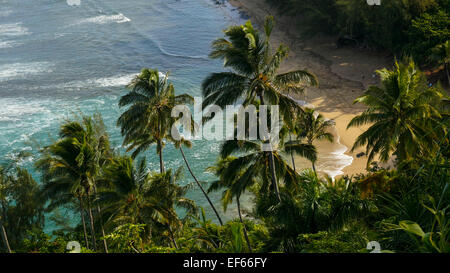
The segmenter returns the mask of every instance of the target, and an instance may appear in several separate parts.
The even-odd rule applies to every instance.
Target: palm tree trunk
[[[165,171],[163,158],[163,154],[162,141],[160,140],[159,139],[157,145],[160,161],[160,173],[164,173]]]
[[[84,235],[86,247],[87,248],[89,249],[89,244],[88,240],[87,233],[86,225],[84,215],[84,210],[81,197],[79,198],[80,206],[80,214],[82,222]]]
[[[269,135],[268,137],[267,135],[268,140],[270,147],[271,145],[269,153],[269,165],[271,173],[271,177],[272,185],[273,187],[278,200],[281,201],[281,199],[278,187],[276,174],[275,170],[275,166],[273,153]],[[264,101],[264,97],[262,93],[258,96],[260,97],[261,105],[265,105]]]
[[[186,158],[183,150],[181,146],[179,148],[186,165],[191,175],[194,179],[196,183],[201,190],[210,205],[215,213],[219,221],[221,226],[223,226],[223,222],[216,209],[206,192],[203,188],[191,169],[189,164]]]
[[[101,218],[101,210],[100,205],[97,205],[97,210],[100,223],[101,229],[103,240],[103,244],[105,253],[108,253],[108,248],[107,243],[105,237],[106,236],[105,233],[104,229],[103,220]],[[95,185],[94,188],[94,193],[97,197],[97,191]]]
[[[296,173],[296,169],[295,162],[292,150],[290,152],[293,168]],[[289,134],[290,140],[292,143],[292,136],[293,135]]]
[[[250,252],[252,252],[251,244],[250,243],[247,232],[245,225],[242,218],[240,205],[240,201],[238,195],[236,198],[237,202],[238,212],[240,220],[243,226],[244,236],[246,240],[247,244],[248,247]]]
[[[12,253],[9,243],[5,227],[4,228],[3,222],[0,217],[1,236],[5,247],[5,248],[8,253]]]
[[[315,167],[315,163],[316,162],[312,161],[311,160],[312,166],[314,173],[316,173],[317,176],[316,168]],[[308,139],[307,143],[310,145],[313,145],[313,139]]]
[[[173,231],[170,225],[171,224],[168,224],[168,228],[171,239],[173,244],[176,249],[178,249],[178,246],[175,239]]]
[[[92,238],[93,250],[96,251],[96,239],[95,234],[94,221],[91,206],[90,196],[87,197],[88,201],[88,209],[90,221],[90,226]]]

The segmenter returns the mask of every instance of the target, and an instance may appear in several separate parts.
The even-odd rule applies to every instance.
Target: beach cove
[[[306,69],[316,75],[319,80],[319,88],[307,88],[304,95],[294,97],[298,100],[304,101],[314,108],[327,119],[331,119],[335,121],[335,144],[318,143],[319,157],[319,162],[321,154],[336,159],[342,158],[334,164],[328,165],[326,173],[333,176],[346,175],[352,175],[365,172],[367,156],[357,157],[356,155],[366,150],[361,147],[350,153],[350,150],[357,137],[366,129],[365,127],[351,128],[347,130],[347,125],[352,118],[364,111],[364,106],[352,103],[357,97],[361,96],[366,88],[379,82],[378,77],[374,77],[374,70],[392,66],[393,59],[385,54],[353,48],[336,48],[337,37],[331,37],[316,35],[311,38],[304,38],[300,36],[296,19],[279,13],[276,9],[264,1],[256,0],[229,0],[230,4],[247,14],[255,24],[262,25],[266,16],[271,15],[275,16],[276,21],[272,37],[272,43],[275,48],[281,42],[290,48],[289,57],[282,65],[281,69],[285,71],[297,69]],[[304,159],[296,158],[296,165],[303,169],[307,163]]]
[[[345,129],[349,120],[363,109],[351,103],[370,84],[375,82],[370,76],[374,70],[385,65],[379,56],[349,48],[336,50],[331,38],[300,39],[292,29],[279,27],[283,25],[294,27],[289,18],[281,16],[261,1],[229,1],[240,8],[233,7],[228,4],[218,5],[212,0],[198,0],[191,3],[180,1],[139,1],[132,3],[116,1],[82,1],[79,6],[70,6],[63,2],[42,4],[31,1],[25,1],[19,4],[6,1],[0,8],[0,133],[0,153],[4,160],[16,160],[20,154],[29,153],[30,157],[19,162],[20,166],[29,170],[37,181],[41,178],[32,165],[38,154],[38,148],[46,145],[55,139],[60,124],[75,115],[101,113],[104,119],[114,147],[123,153],[122,138],[115,123],[121,112],[117,103],[131,79],[144,67],[158,68],[164,72],[169,70],[177,92],[197,96],[201,94],[201,82],[210,72],[223,71],[222,62],[208,58],[211,42],[222,35],[222,30],[228,26],[241,24],[250,18],[256,25],[260,25],[267,13],[276,15],[276,28],[272,35],[274,45],[283,42],[291,48],[290,58],[284,63],[283,70],[306,69],[316,74],[320,82],[320,87],[306,90],[305,95],[296,97],[297,101],[306,101],[327,118],[336,120],[336,143],[317,143],[319,153],[318,170],[333,177],[343,174],[353,174],[363,172],[367,160],[355,156],[360,150],[350,153],[349,148],[364,128]],[[205,170],[216,162],[221,143],[207,140],[196,140],[192,148],[185,151],[195,173],[201,181],[214,181],[214,175]],[[178,168],[184,164],[178,152],[172,145],[167,145],[164,154],[168,168]],[[189,196],[206,209],[207,216],[212,216],[212,212],[198,190],[193,190]],[[158,170],[158,160],[152,147],[146,154],[151,170]],[[298,169],[311,168],[310,163],[300,158],[296,158]],[[235,207],[231,205],[224,218],[235,217]],[[211,193],[211,199],[218,204],[222,193]],[[187,173],[180,183],[185,184],[192,182]],[[246,196],[241,202],[247,205],[250,197]],[[365,81],[361,81],[361,73],[366,73]]]

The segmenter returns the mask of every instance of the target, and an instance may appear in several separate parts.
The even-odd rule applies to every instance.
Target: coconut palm
[[[42,171],[44,185],[43,188],[43,194],[46,199],[51,200],[48,209],[51,210],[66,203],[69,203],[77,199],[80,207],[80,215],[85,230],[84,209],[84,203],[86,202],[89,217],[93,248],[96,249],[94,219],[92,211],[92,200],[95,195],[95,188],[96,180],[100,173],[101,162],[106,161],[105,157],[109,152],[109,143],[107,135],[103,130],[99,120],[95,121],[89,117],[83,117],[81,122],[75,121],[71,121],[64,123],[61,127],[59,135],[60,139],[42,150],[42,157],[36,162],[36,167]],[[104,243],[105,251],[107,251],[106,241]],[[85,239],[88,237],[85,232]],[[87,239],[86,246],[88,246]]]
[[[127,151],[134,150],[132,156],[135,157],[142,152],[148,149],[151,145],[156,144],[157,151],[160,161],[160,173],[165,172],[163,156],[163,149],[165,145],[164,139],[171,140],[170,132],[175,120],[171,115],[173,108],[177,105],[191,103],[194,99],[187,94],[175,95],[174,86],[168,82],[169,73],[163,76],[158,71],[144,68],[139,75],[134,78],[128,87],[132,90],[122,97],[119,102],[119,107],[129,106],[127,110],[119,117],[117,123],[121,128],[121,132],[124,137],[123,145],[128,146]]]
[[[168,82],[169,72],[163,78],[157,70],[143,69],[140,75],[135,78],[129,86],[133,90],[122,97],[119,103],[120,107],[130,105],[129,109],[120,116],[118,123],[122,129],[122,134],[125,134],[124,144],[131,144],[127,150],[135,149],[132,156],[135,157],[155,143],[157,144],[157,152],[160,158],[160,172],[164,172],[163,152],[164,140],[172,141],[177,149],[179,149],[183,159],[190,173],[215,213],[222,226],[222,221],[216,209],[193,172],[185,156],[182,146],[191,147],[193,143],[180,137],[173,137],[171,133],[172,126],[178,120],[172,116],[172,110],[176,105],[187,104],[193,104],[194,100],[191,96],[184,94],[176,96],[173,85]],[[195,134],[196,123],[191,119],[191,128],[185,128]]]
[[[306,108],[303,112],[297,124],[295,124],[295,130],[298,136],[305,138],[308,144],[313,145],[313,142],[317,140],[325,140],[330,142],[334,142],[334,136],[329,132],[329,128],[334,125],[334,120],[326,120],[322,115],[317,113],[314,109]],[[312,161],[312,166],[314,171],[316,171],[315,166],[315,161]]]
[[[352,151],[358,147],[366,145],[369,164],[374,158],[378,154],[381,161],[386,162],[394,152],[399,160],[405,160],[429,152],[433,144],[434,135],[431,124],[440,116],[434,105],[441,100],[442,94],[434,88],[428,88],[423,75],[416,67],[413,62],[401,63],[396,63],[393,71],[384,69],[377,71],[382,81],[382,87],[372,86],[360,97],[356,99],[354,103],[363,103],[369,108],[351,120],[347,128],[369,124],[369,128],[359,136],[353,146]]]
[[[297,94],[303,92],[305,86],[317,85],[317,78],[307,71],[300,70],[279,74],[277,73],[282,62],[288,56],[288,48],[282,45],[273,53],[269,42],[274,22],[272,17],[267,17],[265,22],[263,35],[254,29],[250,21],[241,26],[233,26],[224,31],[226,38],[218,39],[212,43],[213,50],[210,55],[211,58],[224,60],[224,67],[233,69],[233,71],[217,73],[213,73],[205,79],[202,86],[204,99],[203,108],[214,103],[223,108],[239,101],[245,106],[253,103],[258,99],[261,104],[279,105],[280,111],[285,120],[292,120],[292,108],[299,108],[296,102],[286,94],[290,93]],[[274,154],[269,152],[270,175],[274,190],[278,199],[280,199],[277,182]],[[268,141],[268,136],[259,136]]]
[[[102,119],[101,115],[96,113],[91,117],[82,117],[82,123],[74,122],[69,122],[62,126],[61,129],[60,136],[66,138],[70,138],[83,139],[88,147],[88,149],[93,156],[89,159],[92,166],[91,178],[91,185],[90,185],[92,192],[87,193],[94,196],[94,199],[97,195],[97,189],[96,180],[101,174],[103,168],[108,162],[112,154],[109,141],[109,137]],[[106,235],[104,231],[103,222],[101,218],[101,207],[97,205],[97,210],[102,237]],[[108,253],[108,249],[106,239],[103,239],[103,246],[106,253]],[[90,197],[88,197],[88,204],[90,201]]]
[[[241,195],[256,185],[259,190],[260,196],[268,197],[273,192],[269,188],[271,184],[267,179],[270,171],[269,160],[269,153],[262,149],[264,142],[260,141],[234,140],[229,140],[222,145],[221,152],[221,158],[215,167],[208,168],[213,171],[220,179],[212,183],[208,191],[215,191],[224,188],[222,198],[224,211],[235,197],[237,205],[239,218],[242,224],[246,241],[249,251],[252,251],[246,228],[242,218],[240,199]],[[316,154],[314,146],[293,141],[295,142],[280,143],[277,150],[273,151],[275,165],[278,177],[282,177],[285,187],[295,191],[298,187],[297,183],[298,175],[285,161],[283,155],[292,151],[311,160],[315,160]],[[240,157],[233,157],[232,154],[240,154]],[[283,138],[286,135],[282,133]],[[286,133],[286,130],[281,131]]]
[[[4,251],[11,252],[11,248],[21,246],[31,229],[43,227],[44,222],[43,207],[43,203],[40,197],[40,188],[38,184],[27,170],[21,168],[16,166],[16,162],[14,162],[3,170],[0,166],[0,237],[5,248]]]
[[[226,169],[229,167],[229,163],[236,159],[236,157],[228,157],[220,160],[215,166],[213,166],[207,169],[213,172],[219,179],[213,182],[209,187],[208,192],[217,191],[217,190],[225,188],[222,194],[222,199],[224,211],[227,211],[228,204],[232,204],[233,196],[236,200],[237,207],[239,219],[243,227],[244,235],[249,251],[252,252],[252,248],[242,216],[240,203],[240,199],[241,195],[253,185],[257,182],[254,178],[250,178],[246,180],[241,179],[242,177],[242,172],[238,173],[232,173],[232,176],[225,176],[225,173],[230,174],[230,172]]]
[[[268,152],[263,149],[263,145],[267,143],[262,141],[238,140],[229,140],[222,145],[220,157],[225,158],[234,155],[240,155],[227,164],[227,169],[220,174],[224,177],[240,177],[239,181],[236,182],[241,189],[245,189],[251,187],[254,181],[258,181],[261,194],[267,196],[273,191],[273,184],[269,182],[268,178],[271,171],[270,164],[270,154],[273,155],[275,168],[277,177],[281,177],[285,187],[294,190],[297,186],[297,180],[298,176],[291,166],[286,162],[285,157],[291,151],[298,155],[306,158],[312,161],[316,159],[316,151],[314,146],[296,141],[288,142],[280,141],[275,150]],[[283,140],[285,130],[281,130],[281,135]]]
[[[176,180],[180,178],[181,169],[174,173],[170,170],[161,174],[155,174],[151,173],[147,170],[145,158],[140,160],[135,166],[131,157],[125,156],[113,158],[111,163],[106,169],[101,183],[103,189],[100,193],[99,202],[105,205],[105,211],[109,216],[108,223],[116,225],[129,224],[148,224],[148,228],[153,227],[164,226],[168,230],[170,238],[174,246],[178,248],[173,230],[173,228],[179,228],[182,224],[174,208],[184,208],[187,212],[192,214],[196,213],[196,207],[193,201],[184,197],[191,185],[182,186],[176,185]]]

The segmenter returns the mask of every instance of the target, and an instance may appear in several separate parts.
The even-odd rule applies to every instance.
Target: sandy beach
[[[296,99],[303,100],[310,104],[326,118],[335,120],[336,126],[336,131],[339,137],[335,139],[348,148],[345,154],[353,157],[353,162],[342,170],[343,174],[350,175],[365,172],[367,156],[356,158],[357,153],[364,152],[365,148],[359,148],[352,153],[350,150],[358,135],[363,132],[365,128],[352,128],[347,130],[347,125],[352,118],[364,110],[364,106],[352,103],[356,98],[363,94],[364,90],[369,86],[380,82],[374,73],[375,70],[392,66],[392,57],[385,54],[349,47],[337,49],[335,42],[337,37],[317,35],[311,38],[302,38],[298,30],[296,19],[280,14],[263,0],[229,0],[230,4],[246,13],[257,27],[261,27],[267,14],[275,16],[276,24],[270,41],[274,47],[281,43],[289,46],[290,50],[288,59],[283,64],[280,70],[285,71],[300,69],[307,69],[318,77],[320,85],[318,88],[308,88],[304,95],[296,96]]]

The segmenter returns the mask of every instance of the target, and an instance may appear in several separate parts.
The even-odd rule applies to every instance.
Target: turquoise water
[[[66,119],[80,113],[91,114],[97,111],[102,114],[111,136],[113,146],[120,149],[122,141],[119,129],[115,124],[121,112],[117,105],[118,100],[126,91],[124,87],[143,67],[157,68],[161,71],[171,70],[171,79],[178,93],[187,93],[193,96],[199,96],[201,82],[210,72],[223,70],[220,62],[207,59],[211,42],[222,35],[222,30],[228,25],[241,24],[244,20],[237,11],[226,5],[218,5],[211,0],[81,0],[79,5],[70,5],[64,0],[0,0],[0,161],[15,159],[21,151],[31,152],[34,156],[20,163],[38,179],[40,175],[34,171],[32,163],[36,156],[37,145],[44,145],[57,138],[58,126]],[[220,143],[200,140],[194,142],[193,148],[185,152],[195,172],[202,181],[211,181],[215,178],[204,170],[216,161]],[[170,169],[184,166],[180,153],[168,144],[164,152],[165,162]],[[214,218],[212,211],[199,191],[195,190],[188,195],[206,209],[209,217]],[[160,164],[153,148],[146,153],[151,169],[157,171]],[[182,184],[193,182],[191,177],[186,173]],[[220,193],[211,196],[219,206]],[[235,217],[234,210],[230,209],[225,218]]]

